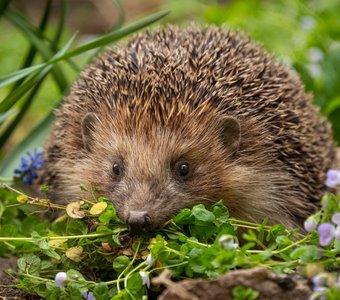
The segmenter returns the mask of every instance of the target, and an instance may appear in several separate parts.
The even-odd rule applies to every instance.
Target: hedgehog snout
[[[131,233],[136,234],[142,233],[148,231],[152,226],[152,220],[148,213],[145,211],[130,211],[127,218],[126,223]]]

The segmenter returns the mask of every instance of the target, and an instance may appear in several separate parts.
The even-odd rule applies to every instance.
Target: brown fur
[[[276,62],[258,45],[241,34],[213,27],[180,29],[170,26],[152,33],[146,32],[131,39],[126,46],[109,50],[83,72],[63,104],[56,114],[56,124],[46,147],[45,179],[50,188],[52,198],[64,202],[71,201],[82,196],[79,187],[80,182],[90,187],[94,183],[102,194],[112,199],[120,216],[125,220],[131,210],[148,212],[155,227],[167,220],[182,208],[200,203],[211,204],[223,198],[233,217],[259,222],[267,215],[272,223],[280,222],[290,227],[296,226],[314,210],[325,188],[324,184],[326,171],[331,165],[334,158],[334,146],[329,125],[311,104],[311,96],[306,94],[298,77],[281,64]],[[224,132],[222,119],[229,115],[236,119],[241,129],[241,136],[236,153],[232,150],[234,146],[229,145],[228,135],[231,131]],[[98,120],[89,129],[91,148],[86,147],[81,131],[83,117],[92,111]],[[184,181],[177,178],[173,170],[177,161],[189,161],[192,173],[189,179]],[[123,179],[118,182],[112,179],[112,164],[117,159],[122,160],[125,167]]]

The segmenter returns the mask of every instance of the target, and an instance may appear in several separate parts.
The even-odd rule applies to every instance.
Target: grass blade
[[[53,50],[57,50],[57,45],[58,45],[63,31],[64,31],[66,15],[67,13],[67,1],[65,0],[63,0],[61,4],[61,10],[58,24],[57,29],[52,42]]]
[[[3,146],[10,137],[12,133],[25,115],[32,103],[36,94],[39,90],[44,78],[43,78],[37,83],[36,83],[28,96],[25,100],[19,112],[14,119],[7,127],[0,137],[0,148],[3,147]]]
[[[43,77],[47,75],[53,66],[54,65],[46,64],[40,64],[40,68],[43,70],[39,73],[34,75],[24,83],[18,88],[7,96],[0,104],[0,113],[2,113],[8,110],[9,109],[25,94]],[[64,55],[64,54],[69,48],[73,42],[76,36],[77,35],[73,35],[72,37],[66,44],[52,59],[59,59],[57,58]]]
[[[37,52],[35,45],[31,45],[29,50],[20,68],[20,70],[25,68],[31,65]],[[48,18],[50,14],[51,8],[51,0],[47,1],[43,16],[40,22],[39,29],[43,33],[48,23]],[[24,81],[24,77],[22,79],[16,82],[11,91],[12,91],[18,87]]]
[[[157,21],[166,16],[170,12],[164,11],[149,16],[130,25],[120,29],[107,34],[93,41],[88,43],[68,52],[61,56],[55,57],[45,63],[41,64],[12,73],[8,75],[0,77],[0,88],[8,85],[23,77],[27,76],[27,74],[31,74],[35,71],[42,69],[48,65],[53,64],[59,61],[64,60],[92,49],[104,46],[109,43],[114,42],[124,37]]]
[[[3,113],[0,113],[0,125],[7,120],[7,118],[16,113],[17,113],[17,110],[15,109],[11,110],[10,110]]]
[[[25,68],[21,70],[16,71],[10,74],[6,75],[0,77],[0,88],[2,88],[11,84],[21,79],[30,75],[39,70],[42,70],[46,65],[45,63],[41,63],[30,67]]]
[[[118,29],[121,28],[124,23],[125,19],[125,12],[121,2],[121,0],[114,0],[114,1],[119,13],[119,18],[116,24],[115,25],[114,29]]]
[[[161,11],[163,12],[156,13],[138,21],[130,25],[107,34],[93,41],[83,45],[75,49],[68,52],[62,57],[58,59],[65,59],[82,53],[86,51],[91,50],[95,48],[101,47],[118,40],[145,27],[157,21],[166,16],[170,12],[166,11]]]
[[[10,11],[7,11],[5,15],[26,37],[29,42],[37,49],[45,61],[49,61],[52,56],[52,52],[49,47],[42,38],[38,36],[42,34],[34,27],[22,16],[18,13]],[[63,92],[67,88],[68,84],[62,71],[59,66],[55,66],[52,71],[52,74],[58,86],[60,91]]]

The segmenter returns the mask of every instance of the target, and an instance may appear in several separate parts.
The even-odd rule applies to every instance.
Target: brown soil
[[[15,278],[7,274],[5,270],[11,269],[16,270],[16,257],[4,258],[0,258],[0,299],[5,300],[23,299],[28,300],[35,300],[42,299],[40,296],[33,295],[15,287],[18,283]]]

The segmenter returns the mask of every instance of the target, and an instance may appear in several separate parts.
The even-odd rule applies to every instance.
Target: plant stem
[[[62,236],[57,236],[45,237],[47,241],[51,240],[55,240],[72,239],[89,238],[100,237],[105,236],[112,235],[112,233],[96,233],[92,234],[82,235]],[[17,241],[34,242],[34,238],[30,237],[0,237],[0,242],[3,241]]]

